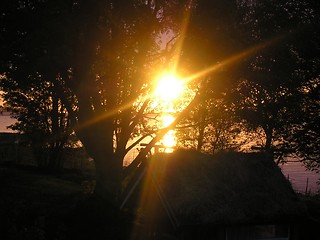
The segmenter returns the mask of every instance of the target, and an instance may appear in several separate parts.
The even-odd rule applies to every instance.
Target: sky
[[[1,96],[2,92],[1,90],[0,92],[0,105],[1,107],[3,105],[3,101]]]

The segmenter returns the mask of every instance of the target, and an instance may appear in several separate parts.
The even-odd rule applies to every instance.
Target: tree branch
[[[126,154],[132,149],[145,138],[148,136],[152,135],[154,132],[152,134],[151,132],[147,134],[142,136],[133,143],[125,150],[125,154]]]
[[[138,165],[146,159],[146,157],[151,150],[157,142],[163,138],[167,132],[175,127],[181,119],[185,117],[198,102],[200,98],[201,94],[197,94],[194,98],[189,104],[177,117],[168,127],[159,130],[155,137],[151,140],[149,144],[148,144],[142,149],[138,155],[124,171],[124,176],[125,176],[138,166]]]

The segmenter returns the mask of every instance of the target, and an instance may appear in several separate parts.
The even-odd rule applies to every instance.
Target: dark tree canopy
[[[259,132],[261,128],[265,137],[260,149],[274,152],[276,157],[294,156],[299,155],[300,159],[308,160],[316,159],[310,151],[317,152],[317,141],[311,141],[311,136],[318,136],[308,123],[316,121],[317,111],[309,106],[318,105],[316,98],[311,99],[311,92],[317,91],[319,74],[319,4],[314,1],[232,1],[227,3],[223,1],[197,1],[197,5],[190,22],[190,30],[187,34],[182,58],[185,65],[200,69],[204,69],[221,64],[221,66],[203,75],[203,85],[199,90],[207,100],[193,115],[193,125],[197,126],[198,135],[192,139],[203,139],[203,123],[197,116],[201,116],[206,122],[206,131],[212,131],[211,137],[218,131],[217,126],[209,130],[208,119],[213,118],[217,122],[219,118],[213,110],[215,103],[219,102],[219,112],[229,113],[229,118],[233,123],[229,128],[228,136],[232,136],[234,129],[246,130],[242,127],[246,125],[247,130]],[[307,133],[309,144],[307,148],[301,138],[299,141],[292,140],[299,134],[302,139],[301,130]],[[237,61],[223,65],[230,57],[235,56],[240,53],[244,54]],[[215,142],[210,138],[209,144]],[[307,155],[305,149],[310,149]],[[228,125],[226,121],[224,127]]]
[[[120,187],[123,159],[130,148],[127,144],[134,134],[136,127],[142,122],[148,103],[148,99],[145,104],[137,102],[138,98],[144,99],[152,88],[151,79],[159,68],[159,46],[155,43],[161,31],[167,31],[170,23],[174,29],[175,19],[180,17],[184,9],[184,3],[177,1],[142,1],[138,0],[122,1],[49,1],[27,0],[23,1],[2,1],[1,20],[3,24],[1,38],[2,43],[1,70],[3,83],[9,85],[2,89],[9,91],[9,99],[13,85],[19,86],[21,92],[26,91],[36,77],[40,84],[47,82],[54,87],[54,95],[63,105],[67,112],[73,128],[89,154],[95,161],[97,177],[96,193],[108,199],[112,204],[116,204]]]
[[[260,127],[264,130],[266,137],[265,148],[277,151],[280,156],[284,154],[296,154],[297,150],[292,139],[288,139],[288,133],[296,130],[298,118],[300,126],[306,125],[302,117],[307,113],[301,110],[307,105],[313,105],[312,101],[306,104],[308,97],[304,89],[317,79],[320,73],[316,66],[319,61],[318,52],[319,54],[319,6],[311,1],[270,1],[266,2],[253,4],[248,8],[246,21],[248,21],[247,28],[251,34],[249,39],[252,42],[264,40],[274,36],[282,36],[282,39],[274,44],[266,50],[254,56],[248,61],[249,65],[245,70],[242,81],[235,90],[238,104],[237,108],[242,117],[250,123]],[[306,159],[310,159],[311,155],[305,155]],[[247,7],[250,5],[243,5]]]

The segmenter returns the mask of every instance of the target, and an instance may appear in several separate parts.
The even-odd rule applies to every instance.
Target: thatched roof
[[[291,219],[304,214],[304,209],[293,191],[289,182],[283,175],[272,159],[265,154],[261,153],[222,153],[211,156],[202,154],[192,151],[177,151],[171,154],[160,154],[156,155],[150,160],[149,171],[146,181],[151,182],[158,186],[163,197],[180,225],[199,224],[226,224],[251,223],[264,223]]]

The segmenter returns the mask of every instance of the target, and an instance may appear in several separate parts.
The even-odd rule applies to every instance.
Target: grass
[[[71,211],[76,207],[78,203],[88,198],[88,195],[84,194],[80,183],[88,177],[78,173],[68,172],[57,175],[51,175],[45,174],[35,168],[25,167],[24,168],[6,167],[0,166],[0,239],[58,239],[66,239],[67,233],[67,223],[66,218]]]

